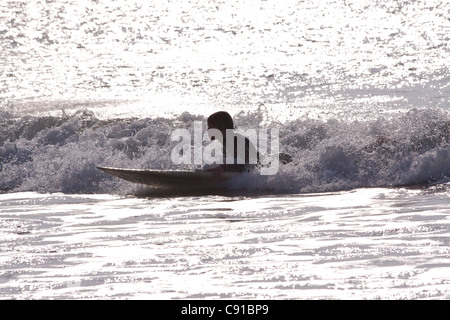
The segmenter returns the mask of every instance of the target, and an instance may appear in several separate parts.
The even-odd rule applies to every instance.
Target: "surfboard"
[[[131,182],[152,186],[187,188],[194,187],[207,187],[224,185],[230,179],[240,176],[241,172],[225,172],[218,176],[209,171],[193,171],[171,170],[138,169],[113,168],[111,167],[96,167],[100,170],[118,178]]]

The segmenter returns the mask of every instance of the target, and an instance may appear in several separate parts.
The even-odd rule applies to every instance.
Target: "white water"
[[[69,1],[14,0],[0,3],[0,299],[163,298],[390,299],[448,299],[450,295],[449,215],[450,139],[449,7],[447,1],[225,1]],[[219,195],[212,191],[199,195],[150,191],[97,171],[96,166],[166,169],[178,169],[170,160],[172,130],[187,127],[218,110],[230,111],[239,129],[279,128],[281,151],[290,154],[295,162],[281,167],[276,176],[249,175]]]

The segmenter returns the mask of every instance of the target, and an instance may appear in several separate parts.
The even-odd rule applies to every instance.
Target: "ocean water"
[[[11,0],[0,3],[0,299],[450,299],[450,72],[450,7],[446,1],[136,1]],[[199,169],[199,165],[175,165],[171,160],[171,133],[178,128],[192,129],[193,121],[204,121],[209,114],[219,110],[230,111],[239,129],[279,129],[280,151],[292,155],[294,162],[281,166],[276,175],[262,176],[257,171],[230,182],[225,190],[157,190],[122,181],[95,169],[99,166],[152,169]]]

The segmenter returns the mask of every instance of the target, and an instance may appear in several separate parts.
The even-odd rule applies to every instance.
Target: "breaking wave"
[[[320,120],[305,118],[280,123],[276,121],[262,123],[262,112],[235,114],[235,122],[242,128],[280,128],[280,151],[291,155],[295,161],[280,167],[278,174],[271,176],[264,176],[254,173],[237,182],[238,187],[253,190],[270,190],[280,193],[294,193],[344,190],[361,187],[380,187],[421,184],[445,180],[450,176],[450,116],[448,112],[438,109],[413,109],[408,112],[389,117],[383,117],[373,120],[351,122],[341,119]],[[101,120],[90,110],[81,110],[71,115],[53,116],[26,116],[18,117],[8,112],[0,112],[0,190],[4,192],[15,191],[61,192],[68,193],[133,193],[134,186],[97,170],[96,166],[107,166],[131,168],[174,169],[195,169],[195,165],[182,167],[173,164],[170,157],[171,151],[177,142],[171,141],[171,132],[177,128],[191,128],[193,121],[205,121],[204,117],[187,113],[172,118],[118,119]]]

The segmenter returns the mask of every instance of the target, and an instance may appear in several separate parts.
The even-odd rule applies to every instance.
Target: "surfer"
[[[222,134],[223,156],[223,164],[213,166],[205,169],[212,172],[219,174],[226,171],[241,172],[248,172],[254,169],[259,163],[259,153],[248,138],[234,131],[234,123],[232,118],[228,112],[220,111],[209,116],[207,120],[208,129],[218,129]],[[239,140],[240,143],[244,142],[244,152],[238,152]],[[227,136],[234,138],[234,143],[227,143]],[[216,139],[212,135],[211,140]]]

